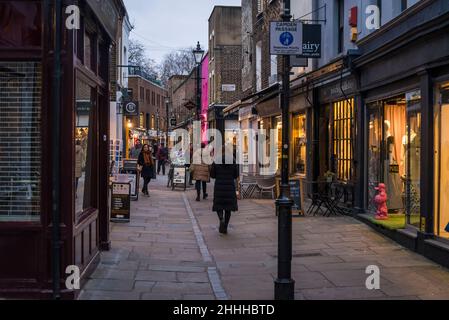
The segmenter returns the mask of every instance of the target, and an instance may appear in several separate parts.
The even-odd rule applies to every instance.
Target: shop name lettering
[[[309,43],[304,43],[302,49],[303,47],[303,53],[317,53],[319,51],[321,44],[315,44],[308,42]]]

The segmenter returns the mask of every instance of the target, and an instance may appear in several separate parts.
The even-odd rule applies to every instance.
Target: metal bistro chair
[[[327,186],[327,182],[323,180],[316,181],[308,181],[307,183],[312,186],[312,192],[307,195],[312,201],[312,203],[308,210],[306,214],[315,216],[321,211],[324,216],[327,212],[327,195],[328,191]]]
[[[240,183],[240,190],[242,199],[249,198],[251,198],[257,188],[257,180],[256,176],[242,175]]]
[[[264,193],[270,193],[272,199],[275,199],[276,178],[275,176],[270,176],[268,177],[257,177],[257,187],[258,187],[260,191],[259,192],[261,198]]]

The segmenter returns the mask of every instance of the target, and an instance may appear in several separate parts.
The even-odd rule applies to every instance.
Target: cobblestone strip
[[[197,220],[194,215],[186,194],[184,192],[183,197],[184,203],[193,227],[194,233],[204,262],[213,262],[212,258],[208,249],[206,245],[202,234],[198,224]],[[208,267],[207,269],[210,283],[212,287],[215,296],[217,300],[228,300],[228,297],[223,287],[216,267]]]

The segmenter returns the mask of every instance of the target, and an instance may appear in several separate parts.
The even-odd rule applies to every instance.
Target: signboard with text
[[[321,24],[303,24],[303,35],[302,52],[301,57],[306,58],[321,58],[322,50]]]
[[[287,22],[277,21],[279,22],[270,22],[270,55],[301,55],[303,51],[302,49],[303,41],[303,24],[297,21]]]
[[[236,85],[234,84],[223,84],[222,87],[222,91],[225,92],[235,92],[236,90]]]
[[[128,183],[112,182],[111,207],[111,222],[129,222],[130,220],[131,186],[129,182]]]

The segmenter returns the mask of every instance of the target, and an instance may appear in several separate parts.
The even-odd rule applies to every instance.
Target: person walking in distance
[[[142,193],[147,196],[149,196],[148,185],[150,182],[154,172],[154,162],[150,148],[148,144],[145,144],[143,147],[138,159],[138,165],[140,166],[141,174],[144,180],[144,184],[143,186]]]
[[[206,144],[202,143],[201,145],[201,149],[197,150],[193,158],[193,163],[191,166],[191,171],[193,175],[193,180],[196,180],[195,187],[197,192],[197,196],[196,201],[200,201],[201,186],[203,190],[203,198],[204,200],[208,198],[207,189],[207,185],[210,181],[210,166],[206,164],[203,158]]]
[[[219,230],[220,234],[227,234],[229,223],[231,218],[232,212],[238,211],[238,207],[236,189],[236,180],[239,176],[239,168],[234,157],[232,155],[232,150],[228,150],[227,155],[231,157],[231,161],[225,161],[226,153],[227,148],[223,147],[222,156],[223,159],[218,164],[216,160],[211,167],[210,176],[215,179],[213,206],[213,211],[217,212],[220,221]]]
[[[166,165],[168,158],[168,150],[165,146],[163,142],[160,147],[158,149],[156,157],[158,161],[158,167],[157,172],[159,176],[162,167],[162,172],[165,177]]]

